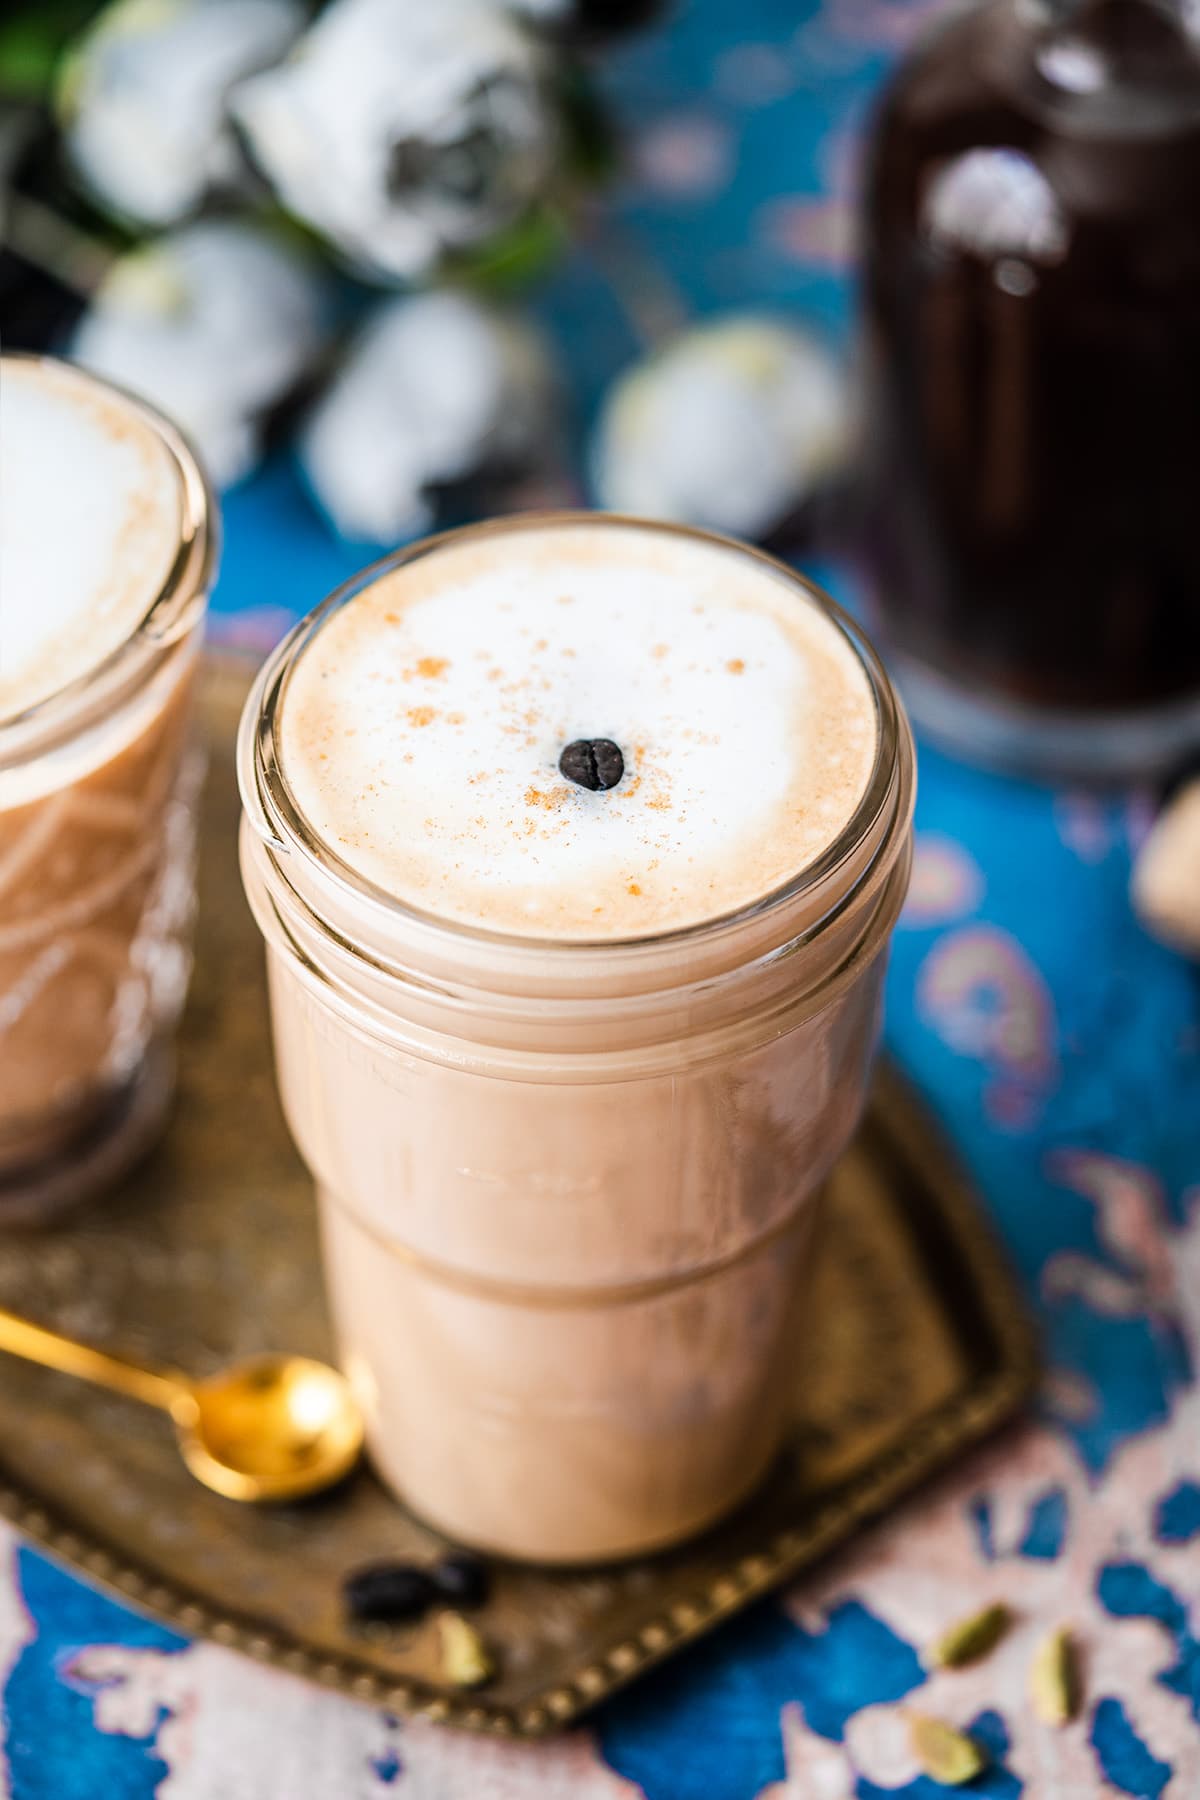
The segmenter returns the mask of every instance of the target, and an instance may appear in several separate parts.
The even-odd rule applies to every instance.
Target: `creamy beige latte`
[[[456,1538],[533,1561],[584,1561],[630,1554],[700,1530],[758,1482],[780,1446],[803,1369],[804,1279],[817,1192],[858,1117],[877,1031],[885,945],[907,879],[912,747],[883,675],[838,616],[793,574],[737,545],[650,525],[567,515],[467,531],[397,558],[296,631],[265,670],[242,727],[243,871],[268,946],[278,1072],[288,1119],[318,1184],[330,1290],[345,1364],[365,1404],[375,1464],[408,1504]]]
[[[586,523],[457,544],[386,574],[331,619],[294,665],[281,726],[283,773],[314,831],[359,872],[394,897],[462,924],[558,939],[611,939],[671,931],[738,910],[782,886],[839,835],[865,790],[875,751],[875,707],[865,674],[844,636],[769,567],[682,537]],[[559,756],[568,742],[597,737],[619,745],[625,773],[613,790],[591,791],[562,775]]]
[[[47,358],[0,358],[0,1218],[36,1216],[111,1178],[147,1140],[169,1088],[164,1045],[185,987],[191,893],[191,828],[187,728],[200,611],[210,558],[203,483],[179,441],[143,408],[95,379]]]

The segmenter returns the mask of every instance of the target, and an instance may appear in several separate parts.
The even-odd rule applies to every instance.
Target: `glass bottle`
[[[919,725],[954,749],[983,760],[1055,773],[1109,776],[1151,772],[1200,741],[1200,34],[1200,15],[1168,0],[988,0],[945,21],[900,67],[884,96],[869,152],[863,291],[865,354],[863,545],[876,621]]]

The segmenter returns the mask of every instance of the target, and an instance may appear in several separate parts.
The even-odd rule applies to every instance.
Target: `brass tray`
[[[559,1727],[809,1563],[1013,1414],[1030,1388],[1036,1360],[1020,1302],[981,1218],[922,1111],[893,1074],[883,1073],[862,1135],[833,1178],[795,1439],[766,1489],[723,1527],[676,1552],[612,1569],[563,1574],[502,1565],[478,1624],[497,1655],[498,1674],[486,1689],[465,1695],[441,1687],[435,1627],[353,1627],[344,1616],[339,1588],[348,1569],[376,1558],[430,1559],[444,1546],[363,1472],[337,1493],[303,1505],[255,1511],[207,1494],[183,1470],[166,1420],[132,1403],[5,1357],[0,1392],[0,1512],[48,1550],[159,1619],[388,1709],[492,1733],[533,1737]],[[213,661],[206,700],[213,754],[205,804],[197,970],[181,1041],[178,1101],[166,1140],[118,1196],[51,1231],[0,1237],[0,1302],[104,1346],[204,1373],[231,1356],[273,1346],[329,1357],[310,1189],[277,1107],[271,1068],[260,945],[240,892],[235,843],[234,723],[249,676],[244,662]]]

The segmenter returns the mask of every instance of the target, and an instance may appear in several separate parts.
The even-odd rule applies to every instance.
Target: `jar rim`
[[[131,632],[98,662],[26,709],[0,720],[0,772],[42,754],[72,734],[94,713],[102,695],[104,704],[112,704],[113,691],[135,683],[147,663],[156,664],[160,653],[186,636],[196,622],[215,577],[220,548],[219,512],[213,490],[200,460],[182,431],[156,408],[120,384],[62,358],[31,351],[5,351],[1,360],[48,365],[113,394],[144,424],[160,438],[179,481],[179,545],[162,583]]]
[[[611,512],[565,509],[520,513],[435,534],[380,557],[334,590],[286,634],[266,661],[247,701],[241,722],[237,762],[244,809],[257,837],[276,854],[298,848],[306,865],[343,897],[366,906],[376,918],[415,926],[451,942],[490,946],[511,956],[532,955],[552,963],[586,955],[588,962],[673,951],[690,943],[711,942],[775,914],[827,882],[877,828],[890,804],[906,825],[911,806],[911,778],[907,802],[897,794],[896,769],[910,735],[900,703],[872,644],[854,619],[817,584],[770,553],[726,535],[686,525]],[[847,822],[828,846],[773,889],[734,909],[667,930],[620,938],[562,938],[496,929],[447,917],[396,897],[354,869],[309,823],[284,773],[278,739],[278,719],[290,671],[330,616],[386,575],[445,546],[506,533],[576,525],[630,529],[707,544],[760,565],[795,588],[833,624],[862,668],[870,689],[875,717],[875,753],[866,785]],[[877,860],[871,856],[861,875],[866,876]]]

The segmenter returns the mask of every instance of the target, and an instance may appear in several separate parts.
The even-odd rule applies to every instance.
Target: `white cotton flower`
[[[593,442],[592,471],[599,502],[608,509],[691,524],[758,539],[779,525],[844,458],[848,429],[845,383],[837,361],[817,339],[794,327],[765,318],[740,314],[692,329],[618,379],[605,401]]]
[[[231,102],[257,162],[288,209],[323,235],[359,270],[381,280],[408,281],[425,274],[445,252],[474,245],[511,223],[543,192],[553,173],[558,141],[557,117],[548,93],[548,54],[495,0],[439,0],[428,5],[399,0],[333,0],[281,66],[241,84]]]
[[[169,234],[117,261],[77,328],[70,352],[77,361],[150,400],[189,436],[217,485],[226,486],[248,471],[259,455],[262,416],[294,386],[321,346],[324,336],[324,285],[308,260],[259,228],[241,221],[210,219]]]
[[[301,461],[319,502],[341,534],[353,540],[392,544],[425,532],[434,523],[437,490],[485,471],[515,471],[538,460],[555,438],[558,385],[548,352],[531,325],[458,292],[434,291],[389,302],[374,315],[336,380],[315,407],[300,442]]]
[[[280,58],[302,27],[305,14],[298,0],[112,0],[69,53],[58,93],[66,144],[76,169],[100,202],[138,224],[160,227],[175,224],[195,210],[211,187],[232,183],[243,165],[226,114],[226,96],[235,82]]]

